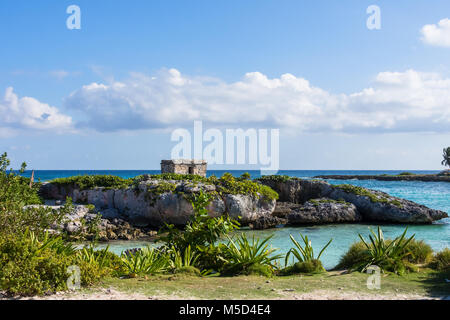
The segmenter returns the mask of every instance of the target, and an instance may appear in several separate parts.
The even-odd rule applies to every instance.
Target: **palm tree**
[[[443,149],[443,156],[444,160],[442,160],[441,164],[445,166],[449,166],[450,168],[450,147],[448,147]]]

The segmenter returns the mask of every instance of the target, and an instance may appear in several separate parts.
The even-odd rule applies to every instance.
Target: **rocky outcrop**
[[[280,200],[303,205],[310,200],[316,198],[324,198],[351,203],[361,215],[363,221],[421,224],[428,224],[443,218],[448,217],[448,214],[442,211],[431,209],[425,206],[403,199],[391,196],[385,193],[379,191],[347,185],[341,186],[334,186],[324,181],[319,180],[287,179],[273,178],[267,177],[259,181],[270,187],[280,194]],[[314,216],[322,216],[322,220],[333,216],[332,209],[325,205],[320,208],[312,208],[305,210],[305,206],[302,207],[305,213],[299,214],[297,221],[306,220],[304,221],[313,220],[321,221],[321,219],[315,219]],[[333,211],[336,219],[337,219],[336,213],[340,210],[345,208],[337,208]],[[348,212],[344,216],[351,216]],[[320,213],[321,209],[325,212]],[[292,216],[293,221],[296,219]],[[300,207],[296,210],[299,211]]]
[[[320,175],[313,178],[323,179],[342,180],[369,180],[392,181],[411,181],[434,182],[450,182],[450,175],[440,173],[438,174],[432,174],[422,175],[418,174],[404,175]]]
[[[66,212],[62,218],[61,222],[53,224],[48,231],[52,233],[59,233],[64,232],[72,239],[91,239],[96,238],[101,241],[116,240],[129,240],[148,239],[156,235],[155,231],[148,229],[135,227],[126,221],[122,219],[110,217],[107,219],[103,213],[103,217],[90,206],[82,205],[74,205],[68,210],[62,205],[56,205],[48,200],[46,205],[34,205],[31,207],[44,207],[53,210],[55,214],[63,210]]]
[[[185,225],[193,214],[193,208],[188,198],[200,190],[213,194],[213,199],[207,208],[210,215],[216,217],[228,213],[232,218],[239,219],[244,226],[262,217],[271,215],[275,207],[276,201],[267,199],[263,197],[243,194],[217,194],[215,185],[174,180],[142,180],[138,185],[121,189],[110,189],[100,188],[81,190],[73,185],[61,185],[49,183],[43,185],[40,192],[45,199],[57,199],[61,200],[71,197],[74,203],[86,203],[93,204],[105,217],[122,219],[137,227],[152,227],[157,228],[162,226],[166,223],[180,226]]]
[[[287,224],[291,225],[308,224],[346,223],[358,222],[362,221],[362,216],[353,204],[342,201],[336,201],[322,198],[320,199],[315,199],[308,201],[304,204],[282,203],[278,203],[277,207],[283,208],[284,213],[287,220]]]
[[[428,224],[440,219],[448,217],[448,214],[442,211],[431,209],[423,205],[407,200],[391,196],[389,194],[379,191],[366,189],[359,187],[351,187],[343,188],[334,186],[326,196],[332,199],[342,199],[355,205],[363,216],[365,221],[372,221],[417,224]]]

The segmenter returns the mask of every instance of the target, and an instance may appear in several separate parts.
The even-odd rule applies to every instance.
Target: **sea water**
[[[334,267],[339,261],[340,257],[345,253],[351,244],[359,240],[358,233],[366,237],[370,232],[369,228],[376,230],[378,224],[329,224],[315,226],[287,227],[256,231],[250,230],[239,231],[262,238],[271,235],[270,246],[279,249],[279,253],[286,253],[292,246],[289,234],[300,240],[299,232],[308,236],[312,243],[314,250],[318,253],[323,246],[332,238],[332,243],[324,253],[321,259],[327,269]],[[382,191],[394,196],[410,200],[427,206],[431,208],[440,210],[450,213],[450,183],[442,182],[394,181],[357,180],[327,180],[333,184],[341,184],[346,183]],[[450,247],[450,218],[446,218],[429,225],[408,225],[408,235],[415,234],[415,238],[426,241],[435,251]],[[86,170],[82,171],[68,170],[55,171],[51,170],[40,170],[35,172],[35,179],[46,181],[60,177],[89,174],[111,174],[127,178],[133,177],[142,174],[158,174],[160,170],[126,170],[122,171],[102,170]],[[384,174],[397,174],[402,171],[330,171],[320,170],[314,171],[292,170],[282,170],[278,174],[304,178],[309,178],[319,175],[326,175],[365,174],[369,175]],[[153,244],[141,241],[113,241],[109,243],[111,251],[119,254],[124,250]],[[407,225],[380,225],[386,237],[393,238],[401,234]],[[214,174],[219,177],[226,171],[219,171],[209,170],[208,175]],[[438,173],[436,171],[409,171],[418,174]],[[253,179],[259,177],[259,171],[249,171]],[[247,171],[229,171],[236,177]],[[29,177],[30,172],[24,174]]]

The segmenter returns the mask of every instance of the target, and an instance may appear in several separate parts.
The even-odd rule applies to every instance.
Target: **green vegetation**
[[[304,244],[303,247],[291,234],[290,236],[291,240],[294,245],[294,247],[289,250],[285,257],[285,263],[286,267],[284,271],[285,274],[300,273],[314,273],[321,272],[325,271],[320,260],[321,256],[326,249],[331,243],[333,239],[330,239],[328,243],[322,248],[317,257],[315,257],[313,248],[310,241],[307,236],[303,236],[300,232],[300,236]],[[288,266],[288,262],[291,254],[295,260],[293,266]]]
[[[288,175],[266,175],[256,179],[256,181],[267,181],[282,182],[286,182],[290,180],[301,180],[300,178],[287,176]]]
[[[382,231],[379,226],[376,234],[372,229],[368,242],[360,235],[361,242],[352,245],[348,252],[342,257],[340,262],[337,267],[340,268],[348,268],[354,270],[365,271],[371,265],[376,265],[385,271],[403,274],[407,271],[414,271],[413,263],[422,263],[430,260],[430,251],[429,246],[422,242],[418,241],[413,242],[414,234],[410,238],[406,238],[407,227],[401,235],[393,240],[385,239]]]
[[[319,206],[321,204],[331,203],[338,204],[349,205],[351,204],[342,199],[338,200],[329,199],[325,198],[321,199],[311,199],[307,201],[315,206]]]
[[[351,193],[369,198],[371,202],[375,203],[379,203],[390,204],[398,207],[401,208],[402,206],[401,202],[398,200],[391,200],[388,195],[378,194],[365,188],[357,186],[346,184],[342,184],[340,185],[336,185],[335,187],[343,190],[344,192]]]
[[[107,189],[120,189],[127,188],[132,186],[136,187],[141,181],[148,180],[159,180],[158,184],[148,190],[150,194],[158,196],[167,192],[175,192],[176,188],[176,184],[168,181],[188,181],[194,184],[202,183],[209,185],[215,185],[217,194],[239,194],[250,195],[256,197],[262,197],[267,200],[274,200],[278,199],[278,194],[269,187],[252,181],[249,174],[245,172],[241,177],[235,178],[231,173],[224,173],[222,177],[218,178],[214,176],[207,178],[196,175],[182,174],[164,173],[166,174],[146,175],[138,176],[134,178],[126,179],[111,175],[94,175],[76,176],[65,178],[52,179],[51,183],[62,186],[71,186],[79,188],[81,190],[93,189],[99,187]]]
[[[257,274],[269,276],[273,274],[276,268],[275,261],[281,258],[281,255],[272,255],[277,249],[268,249],[268,242],[272,237],[268,237],[262,240],[256,239],[253,235],[251,243],[246,236],[243,234],[235,240],[230,239],[228,244],[224,247],[223,258],[225,262],[223,268],[226,274]]]
[[[167,224],[160,232],[161,247],[126,251],[119,256],[110,252],[108,247],[98,251],[94,241],[80,249],[68,241],[65,234],[57,235],[46,232],[52,224],[61,222],[66,214],[74,210],[70,197],[60,211],[54,211],[40,207],[23,207],[41,202],[35,186],[30,186],[30,181],[14,174],[12,170],[8,170],[9,162],[5,153],[0,160],[0,290],[12,295],[40,295],[68,289],[68,281],[73,273],[74,267],[80,271],[80,283],[83,287],[111,283],[120,288],[131,286],[150,292],[155,289],[170,292],[174,283],[187,283],[193,279],[198,279],[185,287],[190,288],[195,284],[195,289],[186,294],[202,297],[206,294],[205,287],[222,283],[230,292],[225,289],[221,293],[241,295],[240,290],[244,290],[251,296],[267,297],[267,293],[248,286],[250,278],[253,285],[263,280],[256,276],[272,277],[275,288],[288,288],[292,281],[300,278],[291,276],[298,273],[310,275],[306,288],[317,288],[317,282],[327,282],[326,286],[335,288],[338,282],[345,287],[351,279],[362,279],[359,272],[332,279],[324,271],[320,258],[332,240],[325,245],[316,257],[308,237],[301,235],[304,244],[300,244],[291,236],[294,246],[285,257],[285,269],[280,269],[278,261],[284,257],[268,246],[271,237],[259,239],[242,235],[232,239],[229,234],[239,228],[238,222],[227,216],[210,217],[206,209],[214,195],[201,191],[194,193],[189,199],[193,207],[194,215],[183,231]],[[430,247],[421,241],[414,241],[413,236],[406,240],[406,231],[399,237],[393,240],[385,240],[380,228],[377,235],[373,231],[367,243],[360,234],[361,242],[354,244],[341,260],[340,267],[364,271],[368,265],[376,264],[386,271],[405,275],[403,280],[389,273],[391,287],[400,283],[402,288],[418,289],[410,279],[422,279],[427,290],[442,291],[435,279],[440,279],[449,272],[450,250],[446,249],[434,255]],[[222,178],[211,177],[206,180],[216,185],[218,192],[230,193],[249,192],[264,195],[260,184],[252,182],[246,174],[237,179],[226,173]],[[99,184],[106,188],[124,186],[124,180],[97,178],[92,179],[70,180],[79,186],[88,187]],[[419,271],[417,264],[428,266],[437,270]],[[292,265],[286,266],[291,256],[295,259]],[[95,223],[89,229],[95,234]],[[269,188],[266,192],[271,196],[273,191]],[[254,275],[247,279],[241,275]],[[351,290],[363,290],[353,286]],[[305,281],[300,284],[305,289]],[[291,285],[299,290],[297,284]]]
[[[416,174],[409,172],[403,172],[398,174],[400,176],[411,176]]]
[[[52,184],[60,185],[65,186],[71,186],[79,188],[81,190],[94,189],[92,188],[101,187],[107,189],[118,189],[127,188],[132,183],[132,179],[125,179],[117,176],[111,175],[85,175],[81,176],[75,176],[64,178],[58,178],[51,181]]]
[[[446,273],[450,273],[450,250],[449,248],[445,248],[445,249],[435,254],[430,265],[433,268],[439,271]]]
[[[135,277],[139,275],[147,275],[152,274],[161,273],[168,270],[170,266],[169,256],[159,250],[154,248],[147,247],[132,253],[122,253],[121,259],[124,267],[125,267],[127,275],[131,277]]]

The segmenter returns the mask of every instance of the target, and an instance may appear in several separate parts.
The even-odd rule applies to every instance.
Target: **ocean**
[[[376,231],[378,224],[328,224],[330,225],[294,227],[287,227],[258,231],[247,230],[239,231],[260,237],[272,236],[271,245],[282,253],[287,252],[291,246],[290,234],[299,239],[299,232],[309,237],[317,253],[333,237],[333,241],[321,258],[326,269],[333,268],[352,243],[359,240],[358,235],[359,233],[367,237],[370,228]],[[382,191],[392,195],[422,204],[434,209],[438,209],[450,213],[450,183],[442,182],[392,181],[360,180],[327,180],[333,184],[341,184],[346,183]],[[415,234],[416,239],[425,240],[435,251],[450,247],[450,218],[446,218],[429,225],[416,226],[411,224],[408,228],[408,235]],[[89,174],[113,174],[124,178],[128,178],[143,174],[158,174],[160,170],[35,170],[35,178],[45,182],[55,178]],[[278,174],[304,178],[310,178],[318,175],[347,174],[365,174],[369,175],[382,174],[397,174],[403,171],[366,171],[308,170],[280,170]],[[150,243],[140,241],[117,241],[109,243],[111,250],[119,254],[124,250],[135,247],[142,247]],[[386,237],[393,238],[402,233],[406,225],[380,225]],[[253,179],[260,176],[260,171],[229,171],[209,170],[208,175],[215,175],[220,177],[224,172],[230,172],[236,177],[245,172],[249,172]],[[427,174],[435,173],[439,171],[407,171],[419,174]],[[31,172],[27,171],[23,175],[30,176]]]

